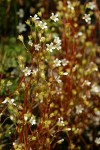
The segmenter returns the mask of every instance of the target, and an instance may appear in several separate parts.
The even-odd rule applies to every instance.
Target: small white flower
[[[93,118],[93,122],[97,127],[100,123],[100,116],[94,116]]]
[[[99,138],[97,137],[96,136],[95,142],[98,146],[100,143],[100,136]]]
[[[28,76],[31,75],[31,71],[27,66],[23,71],[23,73],[26,75],[24,76]]]
[[[30,125],[35,125],[36,124],[36,120],[34,116],[31,116],[30,120],[28,121],[32,124]]]
[[[57,141],[58,144],[62,144],[60,143],[64,142],[64,139],[61,139]]]
[[[57,94],[61,94],[62,92],[62,88],[56,87],[56,90]]]
[[[76,108],[76,114],[78,114],[82,113],[84,109],[81,105],[77,105]]]
[[[17,27],[18,32],[21,33],[24,31],[26,31],[26,24],[23,24],[20,22]]]
[[[47,27],[47,23],[45,22],[40,21],[39,20],[38,25],[41,29],[46,29]]]
[[[85,80],[83,84],[83,87],[85,85],[90,86],[91,84],[91,82],[87,80]]]
[[[90,24],[91,23],[91,19],[90,14],[85,14],[83,18],[86,22]]]
[[[36,13],[33,18],[32,16],[29,17],[31,17],[33,22],[36,21],[40,19]]]
[[[82,32],[78,32],[78,36],[82,36],[84,34]]]
[[[58,19],[58,14],[53,15],[55,14],[53,13],[52,12],[50,19],[51,19],[55,22],[56,22],[60,19]]]
[[[53,43],[51,42],[50,44],[46,44],[47,47],[47,51],[53,52],[53,51],[55,48]]]
[[[65,124],[63,120],[63,117],[62,117],[58,118],[58,120],[57,125],[60,126],[65,126]]]
[[[17,11],[17,16],[18,14],[20,18],[23,18],[24,16],[24,10],[23,9],[19,9],[18,13]]]
[[[33,44],[31,40],[30,39],[28,43],[32,48]]]
[[[12,98],[11,100],[8,96],[2,103],[4,104],[9,103],[11,105],[15,105],[15,106],[17,105],[13,102],[16,101]]]
[[[59,75],[56,79],[57,83],[62,83],[62,79],[61,81],[60,77]]]
[[[59,50],[61,49],[61,42],[60,38],[56,36],[54,39],[55,47],[58,51]]]
[[[97,94],[100,93],[100,86],[98,85],[93,84],[91,90],[91,91],[93,94]]]
[[[63,75],[67,76],[68,74],[68,72],[64,72]]]
[[[98,116],[100,116],[100,110],[96,110],[98,111],[95,111],[95,114]]]
[[[54,67],[58,67],[61,66],[61,59],[60,61],[57,57],[54,61]]]
[[[29,117],[27,113],[25,114],[24,115],[24,120],[27,121]]]
[[[69,0],[68,2],[67,0],[68,7],[69,9],[74,10],[74,8]]]
[[[17,145],[16,142],[13,142],[13,146],[16,145]]]
[[[77,38],[82,36],[84,34],[81,32],[79,32],[73,37]]]
[[[96,6],[94,2],[88,2],[86,6],[88,6],[86,7],[92,10],[96,8]]]
[[[13,98],[12,100],[11,98],[10,103],[13,104],[15,100]]]
[[[71,131],[71,128],[68,127],[66,130],[69,131]]]
[[[59,50],[57,51],[61,50],[61,45],[60,44],[56,44],[55,47],[55,49]]]
[[[54,41],[56,44],[61,44],[61,39],[57,36],[55,36]]]
[[[36,51],[39,51],[40,47],[41,48],[40,44],[35,44],[34,46]]]
[[[64,59],[62,59],[61,62],[62,62],[62,66],[66,66],[69,62],[68,60]]]

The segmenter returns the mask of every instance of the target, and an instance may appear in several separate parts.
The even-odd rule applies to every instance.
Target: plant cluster
[[[15,70],[11,71],[11,73],[5,74],[7,81],[1,74],[1,83],[0,87],[1,91],[1,103],[0,110],[1,108],[0,116],[3,121],[0,125],[1,134],[0,132],[1,143],[0,148],[3,149],[7,143],[6,142],[10,141],[10,150],[62,150],[66,149],[70,150],[95,149],[99,149],[100,143],[100,132],[99,128],[100,122],[100,105],[99,101],[100,97],[100,84],[99,86],[100,75],[98,65],[100,61],[97,58],[96,54],[100,52],[100,47],[96,41],[96,23],[98,23],[98,15],[99,11],[95,1],[87,2],[82,5],[80,1],[72,0],[67,1],[65,0],[55,0],[54,2],[56,7],[54,11],[48,13],[45,7],[40,8],[40,11],[32,15],[26,20],[25,24],[19,23],[17,26],[19,33],[18,39],[21,43],[25,52],[20,54],[16,59],[17,65],[15,65]],[[24,15],[24,10],[20,8],[17,14],[21,19]],[[48,6],[49,2],[43,2],[42,0],[37,4],[40,6]],[[28,28],[28,35],[27,37],[22,34]],[[10,88],[14,86],[14,89]]]

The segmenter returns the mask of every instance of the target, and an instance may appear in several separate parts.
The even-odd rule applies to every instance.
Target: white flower
[[[61,48],[60,44],[56,44],[55,47],[58,51],[62,49]]]
[[[68,2],[67,0],[68,7],[69,9],[74,10],[74,8],[69,0]]]
[[[96,110],[98,111],[95,111],[95,114],[98,116],[100,116],[100,110]]]
[[[59,50],[61,49],[61,42],[60,38],[56,36],[54,39],[55,47],[58,51]]]
[[[62,88],[56,87],[56,90],[57,94],[61,94],[62,92]]]
[[[88,2],[86,6],[88,6],[86,7],[92,10],[96,8],[96,6],[94,2]]]
[[[47,47],[47,51],[53,52],[53,51],[55,48],[53,43],[51,42],[50,44],[46,44]]]
[[[91,23],[91,19],[90,14],[85,14],[83,18],[86,22],[90,24]]]
[[[56,44],[61,44],[61,39],[57,36],[55,36],[54,41]]]
[[[61,62],[62,62],[62,66],[66,66],[69,62],[68,60],[64,59],[62,59]]]
[[[35,125],[36,123],[36,121],[35,116],[31,116],[30,120],[28,121],[32,124],[30,125]]]
[[[96,136],[95,142],[98,146],[100,143],[100,136],[98,139]]]
[[[20,22],[17,27],[19,33],[23,33],[21,32],[26,31],[26,24],[23,24]]]
[[[23,71],[23,73],[26,75],[24,76],[28,76],[31,75],[31,71],[27,66]]]
[[[82,113],[84,109],[81,105],[77,105],[76,108],[76,114],[78,114]]]
[[[27,121],[29,117],[30,116],[26,113],[25,115],[24,113],[24,120]]]
[[[61,66],[61,59],[60,61],[57,57],[54,61],[54,67],[58,67]]]
[[[100,116],[94,116],[93,119],[93,123],[98,126],[100,123]]]
[[[46,29],[47,27],[47,23],[45,22],[39,21],[38,26],[42,29]]]
[[[71,131],[71,128],[68,127],[66,130],[69,131]]]
[[[82,36],[84,34],[82,32],[78,32],[78,36]]]
[[[59,20],[58,18],[58,14],[53,15],[55,14],[53,13],[52,13],[50,18],[55,22]]]
[[[93,94],[97,94],[100,93],[100,86],[98,85],[93,84],[91,90],[91,91]]]
[[[57,125],[60,126],[65,126],[65,124],[63,120],[63,117],[62,117],[58,118],[58,120]]]
[[[33,44],[31,40],[30,39],[28,43],[32,48]]]
[[[59,75],[56,79],[57,83],[62,83],[62,79],[61,81],[60,77]]]
[[[16,145],[17,146],[16,142],[13,142],[13,146]]]
[[[23,18],[24,16],[24,10],[23,9],[19,9],[18,13],[17,11],[17,16],[18,14],[20,18]]]
[[[68,72],[65,72],[62,74],[67,76],[68,74]]]
[[[83,84],[83,87],[85,85],[90,86],[91,84],[91,82],[87,80],[85,80]]]
[[[56,142],[59,144],[61,144],[64,140],[65,139],[61,139]]]
[[[40,47],[41,48],[40,44],[35,44],[34,46],[36,51],[39,51]]]
[[[82,36],[84,34],[81,32],[79,32],[73,37],[77,38]]]
[[[13,102],[16,101],[12,98],[11,100],[8,96],[2,103],[4,104],[9,103],[11,105],[15,105],[15,106],[17,105]]]
[[[33,18],[32,16],[29,17],[31,17],[33,22],[36,21],[40,19],[36,13]]]

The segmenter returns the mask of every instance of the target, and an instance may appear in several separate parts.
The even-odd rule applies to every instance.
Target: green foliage
[[[19,42],[15,40],[17,39],[13,37],[11,38],[6,39],[6,41],[4,45],[1,44],[0,49],[0,57],[2,58],[0,64],[0,72],[2,73],[6,73],[10,68],[14,69],[15,68],[18,72],[18,64],[19,66],[18,61],[18,57],[20,56],[24,57],[25,61],[25,63],[29,63],[30,61],[30,57],[28,56],[26,51],[21,44],[17,43]],[[16,71],[17,75],[18,75],[18,74]]]

